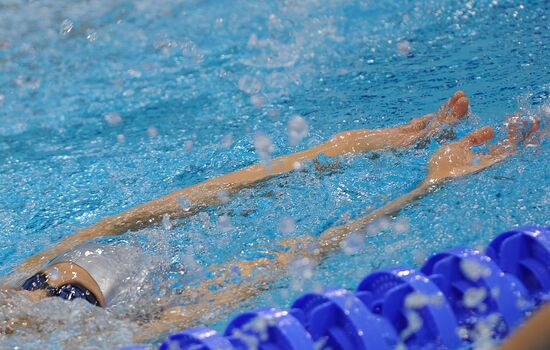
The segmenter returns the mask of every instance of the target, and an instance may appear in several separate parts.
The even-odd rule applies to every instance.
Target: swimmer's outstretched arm
[[[353,130],[336,134],[327,141],[317,146],[295,153],[274,158],[269,169],[259,163],[200,183],[171,193],[113,216],[105,217],[95,224],[66,237],[54,246],[27,259],[17,268],[19,272],[30,273],[36,272],[41,266],[62,252],[87,241],[104,236],[119,234],[139,229],[151,224],[160,223],[166,214],[171,220],[187,216],[206,206],[218,204],[222,193],[231,194],[264,180],[293,170],[301,163],[310,161],[322,154],[332,157],[348,154],[356,154],[374,150],[390,148],[404,148],[413,145],[422,138],[433,136],[445,124],[454,124],[463,118],[467,112],[469,102],[462,91],[457,91],[447,102],[442,105],[436,113],[413,119],[407,124],[395,127],[373,130]],[[183,210],[178,202],[181,198],[185,198],[189,205],[189,209]]]
[[[513,123],[508,126],[508,136],[485,154],[476,153],[471,150],[472,147],[486,143],[494,137],[494,130],[488,126],[475,130],[460,140],[441,147],[428,161],[428,174],[418,187],[407,194],[383,206],[366,216],[346,224],[326,230],[317,238],[309,235],[282,240],[278,244],[287,249],[273,253],[275,259],[265,258],[248,261],[239,261],[225,267],[221,275],[192,290],[190,294],[201,295],[204,302],[197,302],[188,306],[171,308],[164,312],[159,320],[145,325],[138,341],[152,338],[160,333],[191,326],[204,319],[204,310],[230,309],[265,290],[273,281],[284,275],[293,260],[304,257],[317,261],[322,260],[326,255],[339,249],[342,242],[352,234],[357,233],[364,234],[369,223],[378,218],[393,215],[409,203],[427,194],[447,180],[480,171],[507,158],[515,153],[518,143],[533,135],[540,125],[540,119],[534,119],[527,132],[522,133],[518,125]],[[241,282],[228,285],[226,281],[231,280],[231,272],[238,268]],[[212,286],[217,286],[220,291],[210,291]]]

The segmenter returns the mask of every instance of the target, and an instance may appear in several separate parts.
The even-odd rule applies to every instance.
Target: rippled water
[[[483,124],[499,127],[505,115],[518,110],[539,112],[547,125],[550,88],[550,4],[546,1],[353,1],[349,0],[223,1],[77,1],[73,2],[1,0],[0,11],[0,276],[6,276],[19,262],[82,227],[163,194],[261,160],[261,146],[277,155],[315,145],[338,131],[357,128],[375,128],[404,123],[412,117],[434,111],[454,90],[464,89],[471,99],[472,117],[456,129],[459,136]],[[30,343],[53,347],[110,348],[131,342],[140,315],[155,312],[147,307],[155,297],[169,297],[190,279],[176,277],[182,269],[196,272],[195,280],[209,266],[229,259],[258,257],[275,240],[292,235],[315,233],[364,214],[413,188],[424,176],[427,158],[439,146],[434,142],[426,148],[363,155],[342,159],[339,169],[323,173],[314,169],[269,180],[257,190],[246,190],[221,205],[207,209],[197,216],[123,236],[116,240],[142,246],[153,258],[160,277],[142,301],[121,309],[106,311],[83,304],[49,300],[35,305],[19,297],[0,293],[0,347],[10,348]],[[427,255],[450,246],[483,246],[501,230],[527,223],[548,224],[550,147],[546,141],[487,171],[450,182],[402,211],[395,220],[371,229],[379,233],[328,259],[318,267],[296,267],[311,274],[290,272],[288,277],[240,308],[269,304],[285,307],[304,290],[329,285],[353,287],[363,275],[384,265],[419,265]],[[33,314],[34,324],[5,335],[7,321],[28,319]],[[290,119],[301,115],[306,124],[296,124],[298,139],[286,135]],[[209,310],[205,323],[228,319],[228,310]],[[305,126],[309,135],[299,142]]]

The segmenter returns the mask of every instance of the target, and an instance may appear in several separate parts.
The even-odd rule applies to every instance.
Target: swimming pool
[[[489,1],[425,1],[417,3],[409,1],[345,1],[218,2],[196,1],[92,1],[73,3],[3,1],[0,5],[0,182],[0,242],[0,275],[5,276],[22,260],[76,230],[117,212],[174,190],[258,161],[253,139],[264,134],[273,142],[275,156],[317,144],[339,131],[357,128],[375,128],[403,123],[416,116],[431,112],[455,90],[464,89],[471,99],[472,117],[455,129],[459,135],[486,124],[498,127],[508,112],[549,108],[549,2]],[[248,190],[193,217],[117,238],[132,244],[141,243],[154,258],[154,267],[171,277],[150,290],[140,303],[109,312],[76,303],[39,303],[37,319],[48,319],[43,328],[22,330],[8,336],[1,334],[0,343],[7,348],[31,344],[113,348],[131,342],[134,329],[132,321],[156,311],[148,309],[151,301],[201,279],[207,266],[235,257],[248,258],[259,256],[275,241],[287,236],[315,233],[364,214],[413,188],[424,177],[426,161],[439,145],[434,142],[426,148],[395,152],[378,152],[342,159],[338,170],[321,173],[314,170],[273,179],[255,191]],[[366,273],[384,265],[419,265],[429,254],[447,247],[485,245],[495,233],[525,223],[548,225],[548,141],[486,171],[454,181],[402,211],[395,219],[372,227],[374,235],[317,266],[297,266],[293,272],[241,308],[267,303],[284,306],[303,291],[327,285],[352,286]],[[0,302],[2,322],[31,313],[32,304],[3,295]],[[294,114],[305,118],[310,133],[296,148],[288,144],[287,123]],[[231,310],[208,310],[203,322],[219,327],[216,320],[229,317]]]

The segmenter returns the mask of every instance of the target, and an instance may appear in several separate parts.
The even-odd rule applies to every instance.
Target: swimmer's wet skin
[[[288,247],[286,251],[274,252],[275,259],[264,258],[251,261],[237,261],[226,265],[239,268],[243,282],[234,285],[230,285],[219,291],[213,291],[209,288],[228,278],[223,273],[216,278],[206,281],[201,285],[193,289],[193,293],[200,295],[202,300],[189,306],[170,308],[154,321],[144,324],[138,340],[150,339],[163,332],[192,325],[201,317],[205,309],[220,306],[228,307],[237,305],[241,302],[259,293],[277,278],[283,275],[291,262],[298,257],[306,257],[319,261],[339,248],[342,241],[354,232],[363,231],[370,222],[382,216],[393,215],[409,203],[430,192],[446,180],[480,171],[505,159],[516,152],[519,143],[533,137],[540,126],[540,119],[534,118],[528,132],[520,133],[516,124],[508,124],[508,136],[485,154],[476,153],[471,150],[473,146],[484,144],[493,138],[494,130],[488,126],[475,130],[462,139],[442,147],[429,159],[427,176],[418,188],[378,209],[369,215],[341,226],[332,228],[322,233],[320,237],[304,236],[279,241],[280,246]],[[75,251],[81,251],[86,248],[77,248],[52,261],[51,265],[40,271],[45,274],[48,285],[43,284],[44,278],[39,274],[26,281],[24,285],[42,284],[45,288],[29,293],[37,293],[39,299],[50,295],[59,296],[57,291],[68,285],[81,287],[80,293],[86,295],[86,291],[92,294],[100,305],[107,306],[106,289],[102,289],[100,282],[94,281],[99,289],[95,289],[88,283],[80,283],[80,274],[73,275],[69,283],[59,271],[53,272],[59,262],[70,265],[86,264],[82,261],[74,262]],[[265,268],[272,272],[270,275],[254,276],[252,271],[259,267]],[[185,294],[174,296],[174,299],[184,299]],[[97,272],[92,271],[89,276],[97,276]],[[83,298],[93,303],[93,298],[89,299]]]
[[[445,126],[453,125],[464,119],[468,111],[469,101],[463,91],[458,91],[434,113],[413,119],[405,125],[373,130],[354,130],[338,133],[322,144],[305,150],[273,159],[270,169],[259,163],[200,183],[169,194],[128,210],[117,215],[104,218],[94,225],[83,229],[63,239],[56,245],[25,260],[16,270],[28,274],[36,272],[39,268],[59,254],[78,245],[99,237],[120,234],[160,222],[167,214],[171,220],[190,215],[202,208],[220,203],[220,192],[231,194],[267,179],[293,170],[301,163],[313,160],[322,154],[332,157],[348,154],[357,154],[373,150],[411,147],[421,140],[435,135]],[[191,207],[184,211],[178,202],[183,196]]]
[[[185,307],[178,307],[167,310],[157,322],[146,325],[143,330],[144,340],[155,335],[172,329],[192,326],[205,309],[235,305],[258,294],[287,271],[291,262],[300,257],[306,257],[315,261],[320,261],[330,253],[337,251],[344,240],[355,232],[364,232],[368,224],[377,218],[393,215],[409,203],[431,192],[438,186],[451,179],[483,170],[515,154],[519,142],[528,142],[536,136],[535,132],[540,128],[539,118],[532,118],[532,123],[527,134],[518,134],[515,126],[508,126],[508,134],[506,138],[493,147],[488,154],[473,153],[472,147],[486,143],[494,137],[494,130],[489,126],[475,130],[462,139],[440,148],[428,161],[428,174],[419,187],[407,194],[398,198],[376,210],[371,214],[344,225],[332,228],[322,233],[320,237],[304,236],[288,239],[278,242],[280,246],[288,247],[287,251],[274,252],[275,259],[264,258],[251,261],[240,261],[229,264],[240,269],[241,281],[249,279],[248,282],[231,285],[218,292],[212,292],[209,287],[222,284],[225,280],[230,280],[229,271],[212,280],[206,282],[193,292],[203,295],[205,302]],[[270,275],[254,276],[253,271],[258,268],[270,272]]]

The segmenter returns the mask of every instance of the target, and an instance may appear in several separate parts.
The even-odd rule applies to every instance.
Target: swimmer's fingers
[[[465,95],[464,91],[457,91],[449,100],[440,107],[436,113],[437,119],[440,123],[453,124],[457,122],[465,116],[468,112],[469,100]]]
[[[485,126],[475,130],[458,141],[454,142],[451,146],[460,148],[465,154],[465,160],[464,168],[459,173],[472,173],[483,169],[494,164],[499,160],[489,154],[485,154],[472,151],[470,148],[484,144],[493,139],[494,135],[494,129],[490,126]]]
[[[450,105],[454,105],[458,100],[466,96],[465,92],[461,90],[457,90],[449,100],[448,104]]]
[[[490,126],[485,126],[475,130],[470,133],[461,139],[453,143],[454,145],[465,148],[469,149],[475,146],[480,145],[489,141],[494,137],[494,129]]]
[[[493,147],[490,153],[492,157],[499,159],[505,158],[515,153],[520,142],[529,142],[534,138],[536,133],[540,128],[541,121],[539,117],[531,117],[517,121],[517,115],[507,116],[506,124],[504,124],[507,130],[507,134],[506,138]]]

